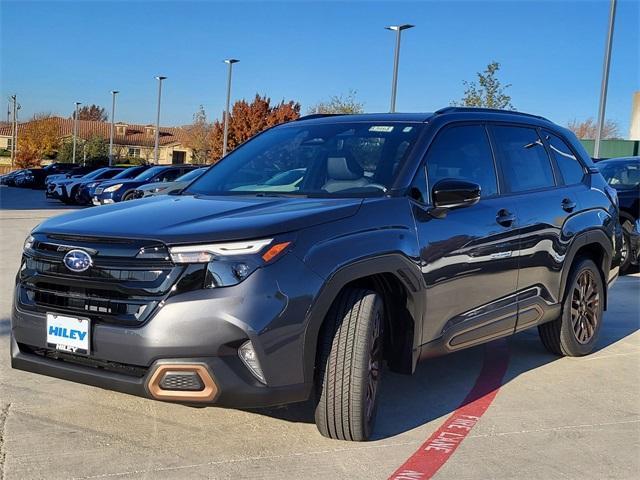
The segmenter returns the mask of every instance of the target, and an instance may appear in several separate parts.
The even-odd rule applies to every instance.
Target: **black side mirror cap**
[[[474,205],[480,200],[481,190],[480,185],[470,181],[455,179],[442,179],[435,184],[432,189],[432,198],[433,206],[438,209],[450,209],[461,208]]]

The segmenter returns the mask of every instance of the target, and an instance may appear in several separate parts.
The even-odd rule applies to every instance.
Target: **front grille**
[[[36,237],[33,250],[25,254],[19,276],[18,299],[22,308],[44,313],[51,312],[87,317],[98,322],[138,325],[146,321],[172,292],[172,288],[186,267],[175,265],[165,256],[166,248],[155,243],[124,239],[103,239],[89,244],[90,237],[66,237],[58,236],[55,240],[69,240],[73,239],[74,243],[51,243],[52,235],[46,238]],[[63,262],[64,255],[71,249],[82,248],[93,258],[93,265],[85,272],[74,272],[68,269]]]

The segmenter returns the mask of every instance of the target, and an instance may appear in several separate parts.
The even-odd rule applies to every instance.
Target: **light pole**
[[[12,102],[13,110],[12,108],[13,113],[12,118],[12,135],[11,156],[11,164],[13,168],[16,158],[17,148],[16,144],[17,140],[17,97],[15,94],[10,97]]]
[[[74,116],[73,135],[73,144],[72,163],[76,164],[76,151],[77,135],[78,113],[78,106],[81,105],[81,102],[74,102],[75,106]]]
[[[158,81],[158,94],[157,113],[155,133],[154,159],[154,163],[158,165],[159,155],[159,137],[160,115],[161,100],[162,86],[162,81],[168,77],[162,76],[157,76],[155,77]]]
[[[394,61],[391,96],[390,111],[391,113],[395,112],[396,106],[397,83],[398,77],[399,60],[401,37],[401,32],[414,27],[414,25],[408,24],[404,24],[400,25],[396,25],[384,27],[387,29],[392,31],[396,31],[396,43],[394,57]]]
[[[605,44],[605,51],[601,89],[600,95],[598,119],[594,150],[594,157],[599,159],[600,151],[600,146],[603,127],[605,120],[605,114],[608,86],[608,82],[610,67],[610,63],[616,8],[616,0],[611,0],[610,5],[608,31]]]
[[[120,91],[111,91],[112,97],[112,104],[111,119],[110,132],[109,155],[109,166],[112,166],[113,162],[113,154],[114,132],[115,114],[115,110],[116,96]]]
[[[230,106],[231,87],[232,73],[232,67],[234,63],[238,63],[240,60],[231,58],[224,60],[224,63],[227,63],[229,67],[228,70],[227,88],[226,99],[226,106],[224,116],[224,123],[223,146],[223,157],[227,155],[228,141],[229,112]]]

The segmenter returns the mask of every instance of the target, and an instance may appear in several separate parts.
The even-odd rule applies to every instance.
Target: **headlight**
[[[30,250],[33,246],[35,242],[35,240],[33,236],[29,235],[25,240],[23,246],[23,250]]]
[[[213,288],[229,286],[240,283],[260,267],[274,260],[285,251],[291,241],[277,242],[272,239],[262,239],[258,240],[226,243],[173,247],[169,249],[170,256],[174,263],[181,264],[190,264],[207,263],[204,282],[204,288]]]
[[[114,192],[120,189],[123,185],[121,184],[117,184],[106,188],[104,191],[105,193],[109,193]]]

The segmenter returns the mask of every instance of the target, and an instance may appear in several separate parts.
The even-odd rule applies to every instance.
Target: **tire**
[[[64,204],[68,205],[72,205],[76,204],[75,200],[76,190],[72,189],[67,196],[61,198],[61,200]]]
[[[631,266],[630,234],[633,229],[633,224],[629,220],[625,220],[622,224],[622,229],[623,243],[622,247],[623,251],[623,256],[622,261],[620,267],[620,273],[624,274],[628,272]]]
[[[543,344],[550,353],[562,356],[585,356],[594,350],[602,324],[604,307],[604,285],[600,270],[592,260],[585,258],[577,260],[571,269],[563,303],[561,316],[556,320],[538,326],[539,335]]]
[[[321,330],[316,378],[316,397],[315,422],[321,434],[332,439],[355,441],[365,441],[371,436],[376,414],[376,399],[382,365],[384,306],[382,298],[374,291],[358,288],[349,288],[342,291],[331,308]]]
[[[134,193],[132,192],[128,192],[122,197],[122,201],[127,201],[135,199],[133,197]]]

